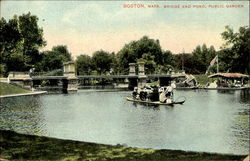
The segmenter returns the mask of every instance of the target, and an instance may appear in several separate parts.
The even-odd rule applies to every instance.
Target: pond
[[[11,130],[22,133],[46,136],[57,138],[109,144],[115,145],[118,144],[135,147],[162,149],[175,149],[191,151],[214,152],[219,153],[248,154],[249,140],[250,90],[238,91],[192,90],[175,90],[175,98],[182,96],[186,97],[186,101],[183,105],[167,106],[147,106],[126,101],[125,97],[130,95],[130,91],[97,90],[93,89],[88,90],[80,90],[76,93],[72,94],[53,94],[38,96],[27,96],[3,99],[0,102],[0,129],[5,130]]]

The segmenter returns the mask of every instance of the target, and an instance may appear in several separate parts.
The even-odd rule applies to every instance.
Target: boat
[[[155,105],[171,105],[178,104],[182,104],[186,101],[185,100],[181,101],[174,101],[170,103],[163,103],[159,101],[145,101],[137,99],[135,99],[131,97],[126,97],[127,101],[129,101],[133,102],[146,104]]]
[[[208,78],[212,79],[210,78],[214,79],[214,81],[210,83],[205,87],[202,89],[208,89],[225,90],[236,90],[249,89],[250,87],[248,83],[249,79],[249,75],[247,75],[239,73],[215,73],[217,74],[209,75]]]

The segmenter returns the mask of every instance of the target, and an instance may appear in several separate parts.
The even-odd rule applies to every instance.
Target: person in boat
[[[243,85],[244,84],[240,81],[235,80],[233,84],[234,87],[242,87]]]
[[[139,99],[143,101],[158,101],[154,99],[156,94],[157,96],[157,100],[158,98],[158,87],[156,92],[155,93],[155,89],[152,87],[147,85],[142,88],[139,88],[135,87],[132,93],[133,99]]]
[[[173,101],[173,87],[171,86],[167,86],[169,87],[164,88],[166,87],[161,87],[159,90],[159,101],[162,103],[172,103]]]
[[[136,87],[135,87],[132,93],[132,95],[133,99],[137,99],[138,101],[140,98],[140,94],[143,90],[143,89]]]
[[[138,88],[136,87],[134,87],[134,89],[132,93],[132,95],[133,99],[137,99],[138,93]]]
[[[139,92],[139,98],[144,101],[149,101],[150,97],[150,95],[153,91],[153,89],[149,86],[147,85],[143,87]]]

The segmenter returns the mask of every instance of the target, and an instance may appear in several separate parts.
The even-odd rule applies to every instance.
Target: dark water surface
[[[250,91],[223,91],[187,90],[179,90],[175,91],[175,98],[182,96],[186,96],[186,101],[183,105],[167,106],[146,106],[126,101],[125,97],[131,93],[126,91],[121,91],[79,90],[76,94],[65,94],[34,96],[29,96],[1,99],[0,104],[0,129],[7,130],[11,130],[22,133],[47,136],[59,138],[101,143],[108,144],[123,144],[128,146],[148,148],[165,149],[178,149],[192,151],[198,151],[224,153],[243,154],[248,154],[249,140]]]

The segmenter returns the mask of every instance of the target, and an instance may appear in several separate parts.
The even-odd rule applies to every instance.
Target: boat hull
[[[139,99],[134,99],[130,97],[126,97],[127,101],[135,102],[140,103],[148,104],[155,105],[170,105],[179,104],[183,104],[185,101],[186,100],[182,101],[177,101],[170,103],[164,103],[157,101],[153,102],[147,101],[137,100]]]

